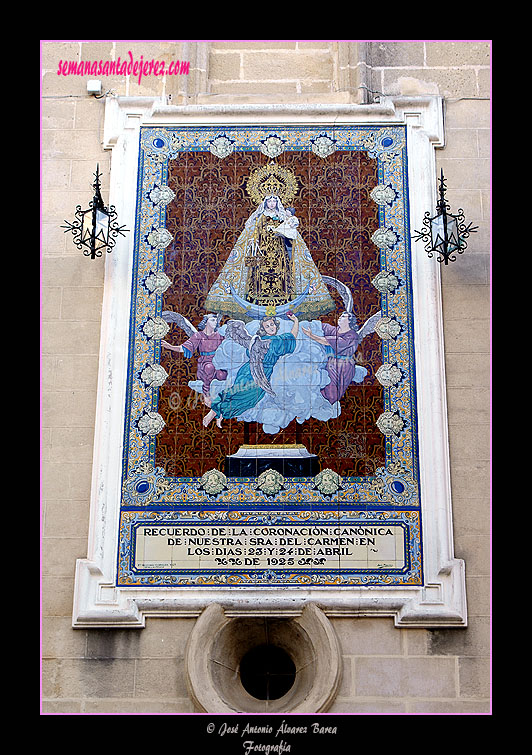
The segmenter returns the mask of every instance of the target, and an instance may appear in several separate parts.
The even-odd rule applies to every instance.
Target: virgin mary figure
[[[247,220],[218,277],[208,293],[205,306],[209,310],[247,321],[265,316],[281,316],[291,309],[301,319],[314,319],[334,309],[335,305],[304,241],[298,230],[292,229],[289,238],[292,244],[285,243],[286,221],[292,218],[283,205],[283,199],[290,201],[295,192],[292,188],[282,195],[285,169],[275,165],[262,167],[257,173],[270,170],[269,187],[276,185],[278,193],[263,192],[257,208]],[[257,200],[257,188],[249,193]],[[266,180],[259,188],[269,186]],[[296,176],[290,176],[294,184]],[[272,171],[282,176],[271,175]]]

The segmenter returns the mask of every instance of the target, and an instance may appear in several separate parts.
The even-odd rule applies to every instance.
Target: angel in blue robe
[[[300,322],[295,315],[289,313],[285,316],[293,322],[291,332],[279,334],[280,321],[272,317],[266,317],[261,320],[260,327],[256,335],[252,336],[247,331],[243,322],[238,320],[230,320],[226,325],[226,338],[230,337],[237,343],[246,348],[249,359],[240,368],[232,385],[220,393],[213,399],[209,413],[203,419],[203,424],[206,428],[215,416],[219,428],[224,418],[239,417],[248,410],[256,406],[266,393],[272,396],[276,396],[269,380],[277,363],[281,358],[294,352]]]

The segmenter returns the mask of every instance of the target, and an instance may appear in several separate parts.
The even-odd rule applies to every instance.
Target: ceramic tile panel
[[[123,586],[280,585],[419,585],[423,583],[408,206],[406,126],[180,126],[141,127],[122,482],[118,584]]]

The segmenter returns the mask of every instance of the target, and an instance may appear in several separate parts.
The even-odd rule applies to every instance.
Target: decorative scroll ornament
[[[375,326],[375,330],[381,339],[386,340],[397,337],[401,331],[401,326],[399,322],[393,318],[386,316],[381,318]]]
[[[330,155],[336,150],[335,143],[336,145],[336,140],[331,139],[325,132],[321,132],[318,136],[311,140],[311,148],[312,152],[320,157],[324,158]]]
[[[368,152],[376,148],[376,138],[373,133],[369,133],[360,139],[360,144],[365,147]]]
[[[234,140],[229,139],[225,134],[219,135],[209,143],[209,151],[221,160],[231,154],[234,150]]]
[[[399,285],[399,280],[393,272],[383,270],[375,276],[373,280],[371,281],[375,288],[382,293],[392,293]]]
[[[271,134],[261,141],[260,151],[268,157],[273,158],[277,157],[284,152],[284,145],[286,141],[275,135]]]
[[[376,422],[378,428],[384,435],[389,436],[394,434],[398,436],[403,429],[405,424],[403,419],[399,416],[397,412],[385,411],[379,417]]]
[[[153,467],[153,465],[147,462],[140,462],[131,472],[124,485],[123,500],[126,505],[145,505],[150,503],[164,492],[171,488],[171,483],[165,479],[165,470],[161,467]]]
[[[175,158],[182,145],[182,138],[161,128],[154,128],[148,129],[143,133],[141,140],[141,148],[157,162],[162,163],[169,159]]]
[[[155,186],[153,190],[150,192],[149,197],[153,204],[157,206],[162,207],[167,206],[176,196],[174,191],[167,186]]]
[[[145,323],[142,329],[143,333],[149,338],[153,338],[160,341],[169,331],[170,327],[165,320],[160,317],[156,317],[154,318],[149,318]]]
[[[255,486],[267,495],[275,496],[284,486],[285,478],[277,470],[271,469],[267,469],[258,476]]]
[[[168,377],[168,374],[162,366],[156,363],[150,363],[142,371],[140,375],[141,380],[149,387],[155,388],[162,386]]]
[[[394,363],[393,365],[383,364],[378,369],[375,374],[378,380],[383,386],[388,387],[395,385],[401,381],[403,376],[401,371]]]
[[[150,245],[155,248],[165,248],[172,241],[173,237],[171,233],[165,228],[160,228],[151,231],[147,236],[147,240]]]
[[[150,412],[152,411],[144,413],[137,422],[137,426],[143,435],[153,436],[158,434],[164,428],[166,424],[161,416],[156,412]]]
[[[199,482],[199,487],[209,494],[213,496],[217,495],[227,488],[227,477],[220,471],[216,469],[211,469],[204,473]]]
[[[314,486],[324,495],[334,495],[342,485],[342,478],[337,473],[330,469],[324,469],[313,478]]]
[[[380,134],[378,137],[374,134],[369,134],[360,140],[360,144],[366,148],[369,156],[378,158],[381,163],[390,163],[398,154],[398,149],[400,152],[401,146],[395,134],[395,136],[390,132]]]
[[[408,505],[416,498],[418,488],[411,472],[402,466],[400,462],[393,462],[386,467],[379,467],[375,472],[375,478],[370,485],[370,491],[381,500],[389,501],[390,499],[396,504]]]
[[[371,198],[381,207],[386,205],[391,206],[393,203],[399,196],[398,192],[390,184],[386,185],[380,184],[374,188],[370,194]]]
[[[272,162],[255,170],[251,174],[246,184],[246,190],[253,201],[258,205],[262,202],[264,198],[271,195],[279,197],[282,203],[285,207],[289,206],[293,201],[298,191],[298,182],[293,172],[278,165],[277,163]]]
[[[391,251],[396,243],[398,242],[399,238],[395,231],[391,228],[380,228],[372,234],[371,239],[380,250],[387,251]]]
[[[171,285],[171,281],[165,273],[161,271],[151,271],[144,281],[146,287],[151,293],[160,294],[164,293]]]

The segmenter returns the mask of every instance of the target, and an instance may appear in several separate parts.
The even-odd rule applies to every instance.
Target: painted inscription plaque
[[[358,585],[422,585],[422,535],[417,448],[414,345],[408,216],[407,146],[405,126],[292,126],[164,126],[141,128],[130,320],[130,336],[119,536],[118,585],[127,586]]]

